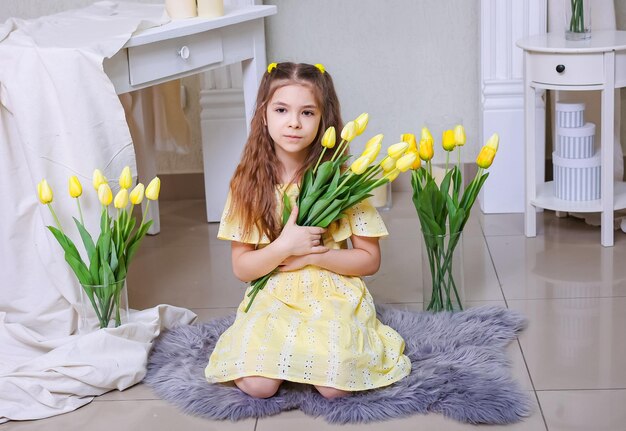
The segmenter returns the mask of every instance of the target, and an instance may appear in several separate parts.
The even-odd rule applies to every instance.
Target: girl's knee
[[[315,386],[315,387],[322,396],[327,399],[332,399],[346,396],[350,395],[350,391],[345,391],[338,389],[330,387],[319,386]]]
[[[255,398],[268,398],[276,394],[282,382],[282,380],[267,378],[259,376],[242,377],[235,380],[235,384],[245,393]]]

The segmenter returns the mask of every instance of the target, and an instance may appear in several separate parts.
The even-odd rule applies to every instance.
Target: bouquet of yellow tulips
[[[406,171],[413,166],[417,158],[417,154],[404,154],[410,146],[406,142],[400,142],[390,146],[381,162],[374,163],[382,147],[383,134],[379,134],[371,138],[366,144],[363,153],[351,163],[349,170],[342,168],[351,156],[344,154],[350,142],[365,130],[369,119],[368,113],[363,113],[353,121],[348,122],[341,131],[341,141],[331,160],[321,163],[326,150],[334,148],[336,141],[336,132],[334,127],[329,127],[323,135],[321,144],[324,148],[315,166],[307,170],[303,177],[297,202],[298,212],[297,224],[301,226],[314,226],[326,228],[333,222],[341,218],[344,211],[371,196],[370,192],[376,188],[396,179],[400,173]],[[258,292],[264,288],[274,271],[251,282],[252,288],[248,294],[250,299],[245,311],[247,312]],[[291,212],[290,200],[285,193],[283,197],[283,224],[285,224]]]
[[[160,179],[156,176],[146,188],[140,182],[129,192],[132,185],[132,178],[130,168],[125,166],[119,178],[120,189],[115,198],[106,178],[98,168],[93,172],[93,185],[102,206],[100,221],[100,233],[95,242],[85,227],[80,202],[80,198],[83,192],[81,183],[75,175],[69,178],[69,195],[76,200],[80,219],[73,218],[87,255],[87,260],[83,260],[74,243],[65,233],[52,206],[53,190],[45,179],[37,185],[39,201],[49,208],[57,227],[47,226],[65,252],[65,259],[78,279],[94,310],[101,328],[107,327],[112,320],[117,327],[121,324],[120,307],[120,297],[130,263],[153,221],[144,221],[150,201],[158,199],[160,188]],[[141,204],[145,196],[148,200],[140,225],[135,229],[136,221],[132,214],[134,206]],[[116,210],[115,218],[109,214],[109,207],[112,201]]]
[[[432,292],[429,303],[425,304],[428,311],[450,311],[463,309],[452,267],[454,251],[459,241],[461,233],[470,215],[471,209],[488,175],[484,170],[491,166],[499,145],[499,138],[497,134],[492,135],[482,148],[476,160],[478,171],[461,195],[462,179],[460,168],[460,149],[466,142],[465,130],[459,124],[455,129],[444,131],[442,138],[442,146],[446,153],[445,175],[439,186],[433,176],[431,160],[434,154],[434,140],[428,128],[422,128],[420,143],[418,148],[413,134],[404,134],[402,139],[410,143],[409,152],[417,152],[421,160],[425,161],[425,166],[412,171],[413,202],[420,222],[430,269]],[[456,149],[458,153],[458,164],[449,169],[450,153]]]

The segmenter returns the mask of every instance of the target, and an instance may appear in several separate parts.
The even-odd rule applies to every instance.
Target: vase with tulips
[[[119,189],[115,197],[106,177],[97,168],[93,173],[93,185],[101,205],[101,211],[98,236],[94,239],[85,226],[80,201],[83,191],[81,183],[75,175],[69,178],[69,195],[76,200],[79,218],[73,218],[84,248],[85,260],[63,228],[53,208],[53,190],[45,179],[38,184],[38,199],[50,210],[56,226],[47,226],[64,251],[64,258],[76,276],[82,288],[81,295],[91,307],[91,312],[97,320],[97,326],[104,328],[111,325],[117,327],[124,322],[128,310],[124,300],[126,295],[125,282],[129,266],[153,221],[145,218],[150,201],[157,200],[160,190],[160,179],[156,176],[147,187],[140,183],[131,189],[133,182],[130,168],[125,166],[119,178]],[[138,227],[133,214],[134,207],[141,204],[145,196],[147,200],[146,207]],[[86,317],[88,313],[82,310],[81,323],[82,330],[89,324]],[[112,202],[115,211],[109,210]]]
[[[452,130],[443,131],[442,147],[446,154],[445,168],[440,179],[433,175],[432,159],[434,155],[434,140],[429,130],[423,127],[418,148],[415,136],[411,134],[404,134],[402,139],[410,144],[409,151],[417,153],[424,164],[412,170],[413,203],[420,223],[423,240],[423,271],[426,275],[424,283],[424,309],[428,311],[455,311],[463,309],[463,301],[460,289],[461,281],[456,273],[463,262],[460,256],[462,232],[469,218],[472,206],[489,174],[484,171],[491,166],[499,145],[499,138],[497,134],[492,135],[482,148],[476,160],[478,167],[476,175],[464,189],[460,165],[460,150],[466,142],[464,126],[458,125]],[[458,156],[456,164],[450,164],[450,154],[456,150]]]
[[[331,159],[322,163],[325,152],[335,147],[336,141],[336,132],[334,127],[329,127],[323,135],[321,144],[324,148],[315,166],[308,169],[303,176],[297,201],[298,211],[297,224],[301,226],[316,226],[325,228],[340,218],[345,211],[370,196],[373,190],[396,179],[400,173],[408,170],[417,160],[417,154],[404,154],[410,145],[402,141],[387,148],[387,155],[379,162],[375,162],[382,148],[383,135],[379,134],[369,139],[362,154],[351,163],[347,170],[344,166],[351,156],[346,154],[348,144],[365,130],[370,116],[364,112],[354,120],[347,123],[340,133],[341,141]],[[248,294],[250,299],[245,310],[247,312],[259,291],[263,289],[275,271],[251,282],[252,288]],[[283,197],[283,224],[285,224],[291,212],[291,205],[286,193]]]
[[[577,41],[587,39],[591,37],[591,0],[564,0],[565,4],[565,22],[566,26],[565,35],[567,40]]]

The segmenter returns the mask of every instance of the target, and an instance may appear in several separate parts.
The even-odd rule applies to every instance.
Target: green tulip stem
[[[323,147],[323,149],[321,153],[313,170],[314,175],[315,174],[320,163],[327,149],[327,147]]]
[[[457,153],[458,155],[458,161],[457,166],[460,171],[461,161],[461,147],[458,147]]]
[[[331,159],[331,162],[335,160],[336,158],[340,157],[347,146],[346,144],[345,146],[343,145],[348,143],[348,141],[342,139],[337,149],[333,155]]]
[[[46,204],[51,212],[52,215],[59,230],[64,234],[61,224],[51,204],[52,203],[48,203]]]
[[[447,174],[449,164],[449,160],[450,152],[448,151],[446,151],[446,166],[445,170]]]
[[[82,211],[79,199],[79,197],[77,197],[76,200],[80,217],[81,223],[84,226],[83,214]]]
[[[145,210],[143,211],[142,218],[141,222],[140,227],[143,226],[145,219],[145,217],[148,211],[150,200],[147,200]]]

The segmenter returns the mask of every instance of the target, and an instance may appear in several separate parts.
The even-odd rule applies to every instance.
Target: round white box
[[[554,151],[553,156],[554,193],[557,198],[570,201],[587,201],[600,199],[601,195],[601,162],[599,153],[590,158],[580,159],[571,159],[559,157]]]
[[[559,157],[575,159],[588,158],[593,157],[594,153],[594,140],[596,128],[594,123],[587,123],[583,126],[574,128],[557,128],[557,134],[556,153]]]
[[[584,126],[584,117],[585,103],[568,103],[556,102],[556,121],[557,127],[563,128],[580,127]]]

